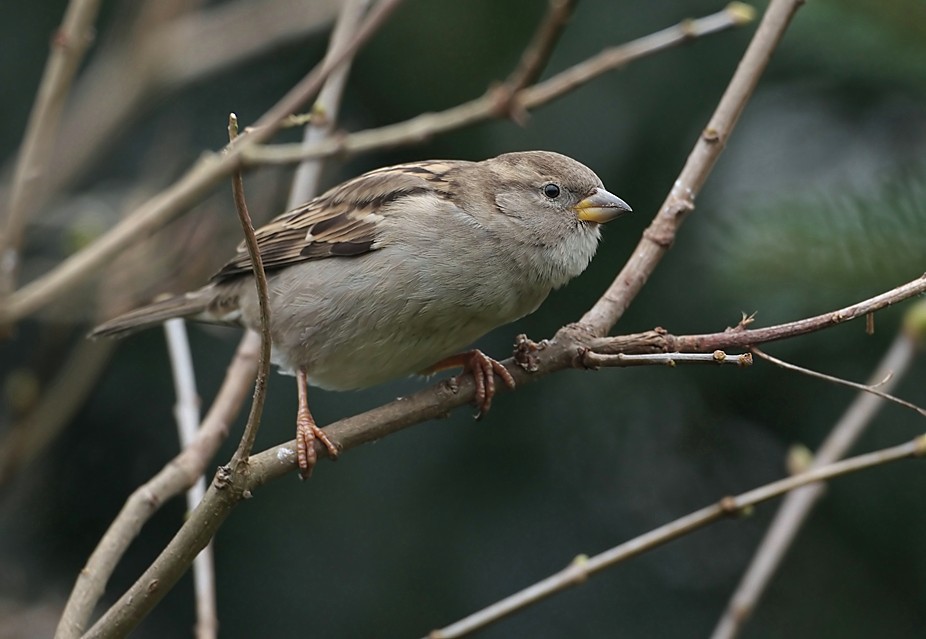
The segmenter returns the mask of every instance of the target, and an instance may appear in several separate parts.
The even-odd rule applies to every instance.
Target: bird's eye
[[[542,189],[543,194],[550,199],[556,199],[560,194],[561,190],[559,186],[553,183],[547,183]]]

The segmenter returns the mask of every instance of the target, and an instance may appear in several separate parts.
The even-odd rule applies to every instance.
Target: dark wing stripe
[[[355,256],[370,252],[373,240],[361,242],[337,242],[330,245],[330,254],[333,256]]]
[[[447,163],[433,162],[433,170],[422,166],[403,166],[377,170],[336,187],[324,195],[294,210],[280,215],[256,232],[257,240],[265,270],[270,271],[308,260],[361,255],[372,250],[376,239],[376,217],[383,208],[400,199],[432,193],[439,197],[448,198],[449,194],[441,188],[442,174],[446,171]],[[241,244],[236,255],[214,276],[212,281],[222,281],[252,272],[251,262],[245,248]]]
[[[371,207],[374,211],[382,208],[386,205],[395,201],[401,198],[421,194],[425,194],[433,190],[427,187],[416,187],[402,190],[397,190],[377,196],[367,200],[363,201],[363,205]]]
[[[308,231],[316,240],[330,229],[350,225],[352,220],[350,212],[346,211],[329,218],[323,219],[309,227]]]

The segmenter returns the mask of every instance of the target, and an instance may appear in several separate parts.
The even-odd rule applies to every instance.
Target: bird
[[[514,379],[502,364],[469,345],[490,331],[534,312],[549,294],[583,272],[597,251],[601,225],[631,211],[631,207],[606,189],[594,171],[570,157],[550,151],[509,152],[483,161],[425,160],[376,169],[349,180],[275,218],[254,233],[268,281],[272,362],[284,373],[296,376],[298,402],[296,423],[297,461],[301,477],[307,478],[317,462],[316,439],[334,460],[340,451],[316,423],[308,407],[307,385],[336,390],[362,389],[396,378],[460,367],[476,381],[475,403],[481,414],[488,412],[495,390],[495,376],[514,389]],[[121,336],[179,317],[210,323],[238,325],[260,331],[259,301],[249,254],[242,242],[234,255],[202,288],[157,301],[98,325],[89,337]]]

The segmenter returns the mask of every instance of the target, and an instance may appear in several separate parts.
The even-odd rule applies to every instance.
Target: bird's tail
[[[195,291],[187,294],[170,297],[121,315],[96,327],[87,336],[91,338],[106,337],[123,337],[130,334],[159,324],[169,319],[180,317],[188,317],[200,315],[206,312],[211,300],[210,296],[201,291]]]

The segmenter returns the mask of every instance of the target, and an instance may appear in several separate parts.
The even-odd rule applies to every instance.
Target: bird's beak
[[[632,210],[630,206],[621,199],[604,189],[597,187],[593,193],[576,204],[574,210],[578,219],[587,222],[606,223]]]

